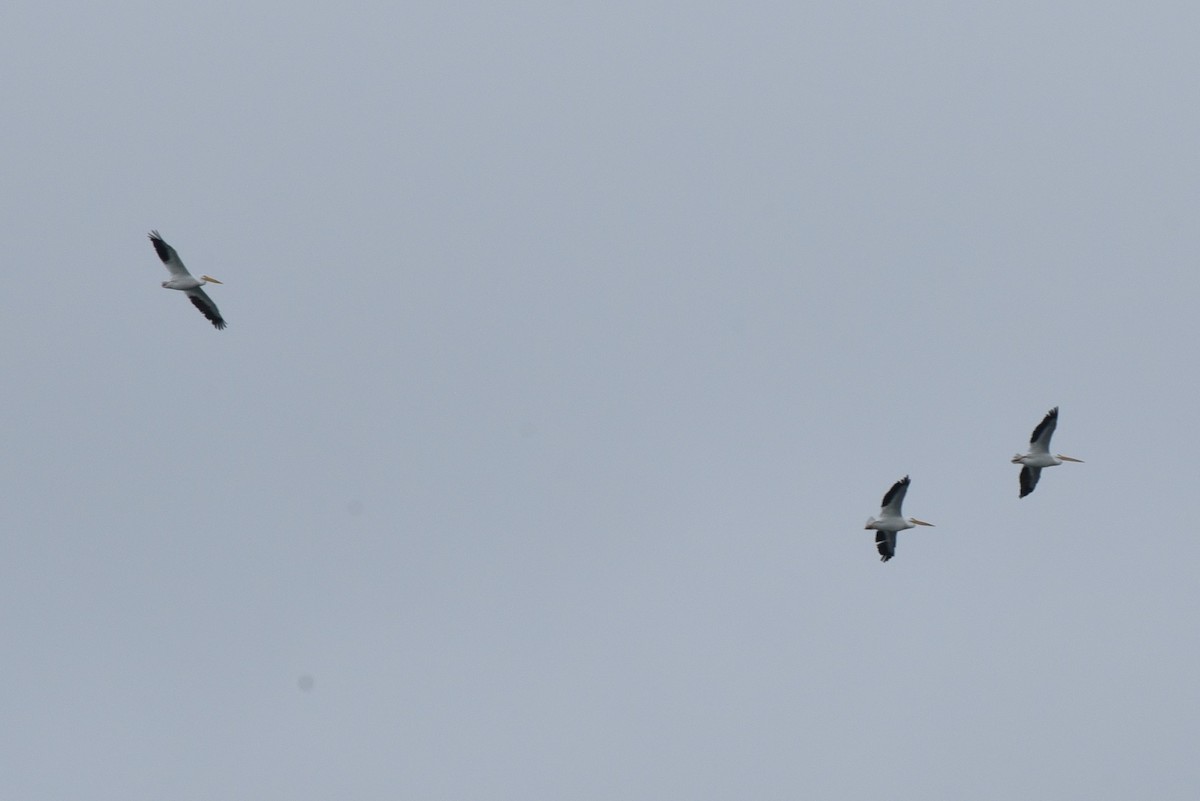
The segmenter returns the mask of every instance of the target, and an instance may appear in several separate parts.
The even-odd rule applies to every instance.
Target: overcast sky
[[[1195,491],[1200,174],[1199,7],[1192,3],[534,3],[509,4],[9,3],[0,30],[3,271],[0,347],[5,418],[0,465],[0,796],[15,799],[867,799],[1193,799],[1200,780]],[[157,228],[192,270],[226,282],[209,290],[230,325],[219,333],[176,291],[145,236]],[[1086,461],[1046,471],[1034,495],[1018,501],[1017,453],[1048,408],[1062,407],[1055,449]],[[900,533],[896,559],[882,565],[864,523],[894,480],[912,475],[905,511],[938,526]]]

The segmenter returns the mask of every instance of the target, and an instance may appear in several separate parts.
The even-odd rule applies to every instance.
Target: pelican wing
[[[190,277],[190,274],[182,262],[174,248],[165,242],[157,230],[152,230],[148,236],[154,247],[157,254],[168,270],[174,278]]]
[[[881,556],[881,561],[886,562],[894,556],[896,543],[896,532],[892,531],[877,531],[876,536],[876,543],[878,551]]]
[[[1024,465],[1020,473],[1020,492],[1019,497],[1023,498],[1033,492],[1039,480],[1042,468]]]
[[[226,323],[222,317],[216,305],[202,288],[197,287],[186,291],[186,293],[193,305],[202,312],[207,319],[218,329],[225,329]]]
[[[1033,431],[1030,442],[1031,448],[1031,453],[1048,453],[1051,439],[1057,425],[1058,407],[1051,409]]]
[[[887,517],[891,516],[902,517],[901,509],[910,481],[909,476],[906,476],[892,485],[883,498],[881,506],[881,517]]]

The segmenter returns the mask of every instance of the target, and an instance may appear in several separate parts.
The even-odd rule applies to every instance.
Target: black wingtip
[[[1019,481],[1020,489],[1019,498],[1023,498],[1034,492],[1040,477],[1040,473],[1035,478],[1033,469],[1026,465],[1022,467],[1019,476]]]
[[[213,308],[207,305],[199,298],[189,295],[189,299],[196,308],[203,313],[206,318],[219,330],[226,328],[226,323],[219,313]]]
[[[880,506],[887,506],[899,491],[903,488],[907,488],[910,483],[909,475],[907,475],[894,483],[885,494]]]
[[[888,562],[894,555],[896,542],[894,533],[880,531],[876,531],[876,544],[878,552],[881,556],[881,562]]]
[[[1058,407],[1056,406],[1047,413],[1034,429],[1031,435],[1030,440],[1031,445],[1037,442],[1041,435],[1046,431],[1047,427],[1056,427],[1057,423]]]
[[[162,238],[157,230],[153,230],[147,235],[152,243],[159,258],[165,263],[169,261],[170,257],[170,247]]]

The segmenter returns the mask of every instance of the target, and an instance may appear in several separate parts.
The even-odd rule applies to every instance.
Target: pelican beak
[[[910,522],[916,525],[934,527],[934,524],[930,523],[914,518],[910,518]]]
[[[222,284],[223,282],[210,276],[206,275],[202,275],[201,277],[203,281],[208,282],[206,283]]]
[[[1083,460],[1081,460],[1067,456],[1059,454],[1057,457],[1063,461],[1078,463],[1083,463]]]

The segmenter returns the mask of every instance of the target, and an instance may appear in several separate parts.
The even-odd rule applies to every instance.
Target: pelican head
[[[1024,454],[1017,454],[1012,457],[1011,462],[1015,464],[1019,464],[1022,463],[1022,459],[1024,458]]]
[[[877,521],[873,516],[869,517],[864,528],[869,530],[873,528],[873,524]]]
[[[1079,463],[1083,463],[1083,460],[1081,460],[1060,454],[1056,454],[1057,458],[1061,460],[1061,461]]]
[[[934,524],[923,521],[913,517],[908,518],[908,520],[911,524],[915,525],[933,527]]]
[[[201,281],[207,283],[222,284],[223,282],[208,275],[201,275]]]

